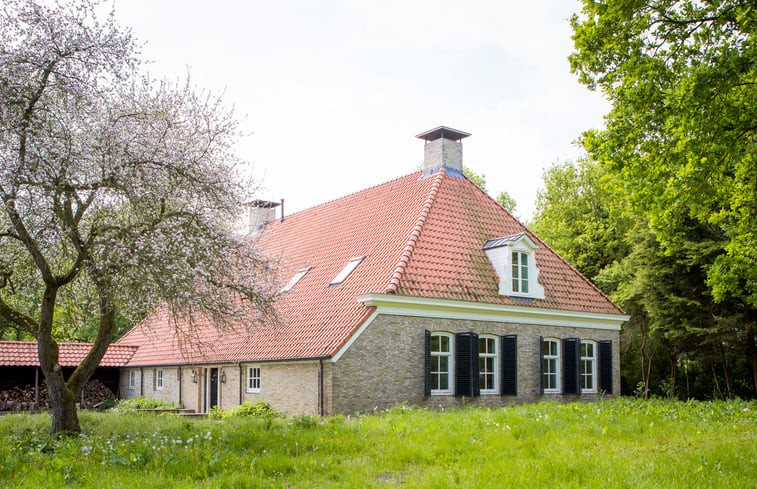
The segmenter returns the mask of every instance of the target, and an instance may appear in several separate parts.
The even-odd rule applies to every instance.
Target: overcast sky
[[[542,171],[556,161],[574,160],[582,153],[573,143],[584,130],[600,127],[610,104],[578,83],[566,59],[573,49],[568,19],[580,6],[572,0],[511,1],[348,1],[116,0],[116,16],[144,44],[142,57],[153,62],[147,67],[153,76],[179,78],[190,72],[194,85],[219,93],[243,120],[243,129],[251,135],[240,142],[237,153],[252,165],[254,177],[264,186],[259,197],[274,200],[285,199],[288,214],[412,172],[423,159],[423,142],[413,136],[441,124],[473,134],[463,141],[464,165],[485,176],[490,195],[505,190],[518,201],[517,213],[526,220],[532,217],[537,190],[542,186]]]

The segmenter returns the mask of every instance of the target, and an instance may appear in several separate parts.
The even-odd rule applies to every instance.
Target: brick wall
[[[239,363],[181,367],[182,379],[179,383],[179,368],[175,366],[122,369],[120,375],[120,388],[121,398],[132,398],[142,395],[146,397],[177,403],[181,401],[185,407],[200,412],[204,411],[205,402],[203,392],[206,387],[206,377],[211,368],[218,368],[218,406],[224,409],[231,409],[248,400],[262,400],[268,402],[276,409],[288,415],[310,414],[316,416],[319,412],[319,376],[320,362],[311,360],[298,362],[242,364],[241,377]],[[247,370],[249,366],[259,367],[261,372],[261,385],[259,393],[247,392],[246,383]],[[163,373],[163,390],[154,389],[154,375],[159,368]],[[129,389],[129,370],[134,370],[136,377],[135,389]],[[329,391],[324,389],[324,405],[328,401]],[[324,372],[330,372],[331,365],[324,363]],[[192,382],[192,370],[196,372],[197,382]],[[326,374],[325,382],[331,381]],[[141,375],[145,376],[142,384]],[[226,382],[220,381],[223,376]]]
[[[336,363],[332,364],[333,398],[330,412],[337,413],[363,412],[388,408],[400,402],[438,407],[457,405],[462,400],[450,395],[437,395],[424,398],[424,330],[454,333],[469,332],[497,335],[516,334],[518,343],[517,370],[518,395],[514,397],[494,394],[484,394],[475,398],[467,398],[462,402],[491,406],[499,406],[512,403],[533,402],[545,399],[566,400],[594,400],[597,394],[569,396],[558,394],[540,394],[540,378],[539,337],[566,338],[577,337],[583,340],[613,340],[613,395],[618,396],[620,388],[619,331],[522,324],[400,316],[379,315]]]

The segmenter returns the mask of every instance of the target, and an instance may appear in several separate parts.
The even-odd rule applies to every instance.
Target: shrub
[[[283,413],[280,412],[271,407],[271,405],[263,401],[252,402],[254,401],[246,401],[246,402],[233,409],[228,412],[230,416],[247,416],[269,418],[283,417]]]
[[[157,399],[149,398],[142,396],[121,400],[115,405],[115,409],[122,410],[151,409],[178,409],[182,407],[182,405]]]

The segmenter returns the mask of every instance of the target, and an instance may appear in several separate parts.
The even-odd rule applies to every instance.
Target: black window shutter
[[[425,341],[424,364],[424,396],[429,398],[431,391],[431,334],[427,329],[425,332]]]
[[[608,340],[599,342],[599,356],[598,361],[599,367],[598,371],[599,375],[599,391],[608,394],[613,394],[612,365],[612,341]]]
[[[538,368],[539,374],[540,394],[544,395],[544,360],[543,362],[544,354],[544,339],[540,335],[539,340],[539,355],[538,360],[539,364]]]
[[[513,396],[517,395],[517,335],[506,335],[501,337],[501,360],[502,364],[501,371],[501,395]]]
[[[580,371],[579,366],[580,340],[577,338],[568,338],[562,340],[562,390],[563,394],[580,394],[580,388],[579,375]]]
[[[471,397],[480,395],[480,390],[478,366],[478,337],[477,333],[468,332],[464,333],[457,333],[455,336],[455,396],[465,396]]]

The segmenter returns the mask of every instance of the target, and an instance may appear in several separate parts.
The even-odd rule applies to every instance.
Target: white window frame
[[[344,282],[358,266],[364,260],[365,256],[351,258],[347,264],[331,282],[330,285],[338,285]]]
[[[524,251],[514,249],[511,253],[511,285],[513,294],[530,296],[530,286],[529,288],[530,276],[529,271],[532,258],[530,254]],[[522,265],[524,260],[527,265]],[[524,279],[523,275],[527,275]]]
[[[156,369],[155,372],[155,390],[162,391],[164,387],[163,378],[163,370],[161,369]]]
[[[298,270],[290,280],[290,281],[278,292],[282,294],[290,291],[311,269],[311,266],[303,269]]]
[[[543,341],[544,345],[542,357],[542,380],[544,387],[544,393],[560,393],[560,374],[561,364],[560,360],[561,352],[561,340],[554,338],[544,338]],[[547,372],[545,365],[545,361],[554,359],[555,368],[555,372]],[[554,375],[555,381],[555,387],[551,388],[547,388],[547,383],[545,377],[548,375]],[[556,350],[556,354],[547,354],[547,343],[554,343]]]
[[[434,372],[434,358],[447,357],[448,359],[447,363],[448,387],[447,389],[431,389],[431,395],[449,395],[453,394],[454,376],[454,337],[452,334],[443,332],[431,332],[431,343],[433,346],[433,337],[444,337],[448,339],[449,351],[445,352],[435,352],[432,345],[431,353],[431,384],[434,385],[434,378],[435,374],[439,379],[444,372],[440,369]]]
[[[129,372],[128,389],[133,391],[136,387],[136,371],[134,370],[130,370]]]
[[[581,393],[597,393],[597,342],[590,340],[581,341],[579,352],[580,358],[580,368],[579,377],[581,389]],[[582,350],[585,345],[591,345],[592,349],[592,356],[584,355]],[[592,388],[584,388],[584,378],[591,378]],[[590,371],[586,372],[585,368],[586,362],[589,362],[591,366]]]
[[[491,375],[493,388],[488,390],[484,388],[484,383],[480,382],[480,394],[499,394],[499,343],[499,337],[492,335],[480,335],[478,340],[491,340],[493,345],[494,345],[493,352],[486,353],[482,353],[479,344],[479,380],[482,381],[481,377],[484,375],[481,368],[481,358],[493,358],[492,367],[493,371],[491,373],[487,372],[486,375]]]
[[[261,393],[261,370],[260,366],[248,366],[247,370],[246,391],[248,393]]]

